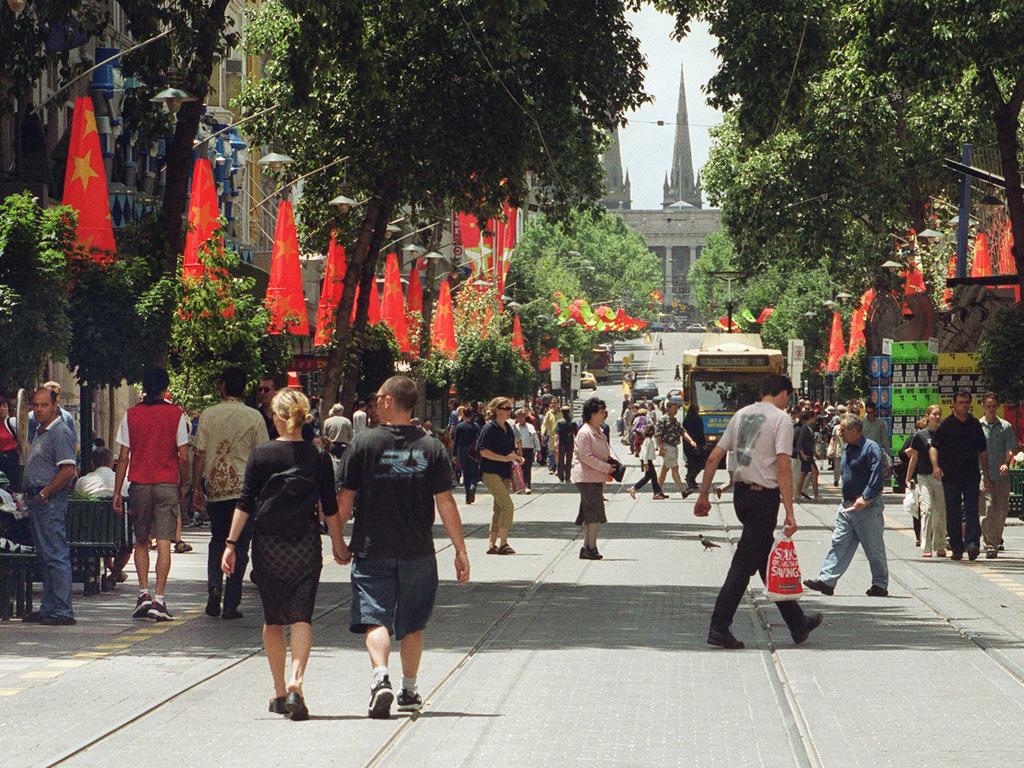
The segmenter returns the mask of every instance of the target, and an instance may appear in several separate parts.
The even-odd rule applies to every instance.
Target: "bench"
[[[127,516],[119,516],[114,513],[110,499],[73,499],[68,502],[67,529],[72,565],[72,581],[82,583],[85,596],[97,594],[103,589],[113,588],[114,581],[105,571],[102,558],[113,556],[130,546],[131,538],[130,522]],[[32,612],[32,584],[39,580],[35,554],[0,553],[0,619],[7,620],[13,616],[23,616]]]

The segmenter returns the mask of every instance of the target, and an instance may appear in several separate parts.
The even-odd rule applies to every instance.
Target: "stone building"
[[[662,209],[633,209],[631,205],[629,172],[623,174],[618,132],[614,135],[608,150],[603,157],[607,193],[603,201],[604,206],[614,212],[643,237],[649,249],[657,255],[662,265],[662,281],[665,307],[686,315],[689,305],[688,270],[706,245],[708,236],[720,228],[720,210],[703,208],[699,174],[694,174],[683,73],[681,69],[672,163],[664,179]]]

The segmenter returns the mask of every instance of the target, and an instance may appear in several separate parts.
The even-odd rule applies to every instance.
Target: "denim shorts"
[[[350,611],[350,631],[362,635],[372,626],[383,626],[399,640],[410,634],[426,628],[433,610],[438,583],[436,557],[431,556],[410,560],[354,558],[351,570],[352,600]]]

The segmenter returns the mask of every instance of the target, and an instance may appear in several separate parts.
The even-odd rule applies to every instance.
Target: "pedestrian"
[[[60,383],[51,380],[44,383],[42,387],[47,389],[55,394],[57,405],[57,412],[58,416],[72,434],[75,440],[76,454],[79,446],[79,432],[73,416],[62,404],[62,388]],[[39,423],[33,410],[29,412],[28,429],[28,440],[30,444],[34,439]]]
[[[525,485],[523,493],[527,495],[532,494],[532,469],[535,456],[540,452],[540,443],[535,427],[527,419],[527,412],[521,408],[516,410],[514,427],[521,449],[523,461],[522,466],[523,477]]]
[[[812,411],[803,411],[800,416],[800,425],[797,432],[796,441],[800,471],[797,487],[797,495],[809,501],[812,497],[804,492],[804,486],[806,479],[810,476],[813,492],[813,498],[818,499],[819,491],[819,475],[814,453],[815,447],[815,436],[812,424],[813,424],[815,417]]]
[[[14,491],[20,489],[21,485],[20,478],[21,472],[17,425],[14,418],[10,416],[8,399],[4,393],[0,391],[0,472],[8,478]]]
[[[926,409],[924,418],[918,422],[918,430],[912,437],[907,468],[907,481],[915,496],[920,519],[922,556],[926,558],[934,556],[945,557],[946,515],[945,499],[941,481],[934,476],[930,456],[930,448],[941,421],[941,407],[934,403]]]
[[[243,616],[239,610],[242,594],[242,582],[248,562],[253,525],[250,520],[234,539],[235,566],[232,574],[225,581],[222,569],[222,556],[242,489],[242,483],[249,458],[253,450],[270,439],[263,417],[258,411],[245,405],[243,401],[246,383],[245,373],[239,367],[231,366],[224,369],[217,381],[221,402],[201,411],[195,441],[193,461],[193,505],[209,518],[211,535],[207,561],[207,586],[208,598],[205,610],[206,616],[234,620]]]
[[[41,387],[33,391],[31,403],[37,428],[26,459],[23,476],[23,492],[30,509],[29,516],[38,569],[44,587],[39,609],[23,617],[23,621],[52,626],[76,625],[72,603],[72,574],[70,550],[67,533],[68,488],[76,473],[75,437],[59,414],[57,394],[51,388]]]
[[[258,409],[264,419],[269,438],[272,440],[278,437],[273,416],[272,403],[277,391],[283,387],[285,382],[279,375],[272,375],[268,374],[259,380],[258,389]]]
[[[882,450],[884,463],[883,480],[888,481],[891,477],[891,461],[890,452],[892,447],[887,422],[878,416],[878,405],[872,400],[866,400],[863,411],[865,415],[862,421],[864,429],[865,438],[876,442]]]
[[[468,408],[464,408],[461,415],[461,421],[456,427],[454,435],[454,451],[457,463],[461,470],[466,502],[467,505],[474,504],[477,487],[480,480],[480,472],[479,455],[477,445],[481,430],[474,420],[472,411]]]
[[[885,460],[881,445],[863,436],[862,419],[848,414],[841,424],[841,433],[846,446],[842,460],[842,501],[839,506],[830,548],[826,555],[818,579],[804,580],[805,587],[831,596],[838,581],[848,568],[860,543],[869,562],[872,583],[866,594],[871,597],[887,597],[889,576],[884,539],[884,500],[882,496],[883,475]]]
[[[791,538],[797,529],[794,512],[790,462],[792,439],[792,423],[784,410],[794,388],[787,377],[773,374],[766,377],[761,386],[761,401],[737,410],[730,420],[725,431],[708,458],[694,512],[696,517],[707,517],[711,508],[709,494],[715,472],[728,451],[737,455],[733,504],[743,529],[728,572],[716,601],[707,640],[708,644],[729,649],[741,649],[745,645],[733,636],[730,629],[734,615],[748,587],[750,578],[757,571],[766,582],[766,569],[773,544],[780,503],[785,509],[784,534]],[[803,643],[822,620],[820,612],[806,616],[797,601],[781,601],[776,603],[796,644]]]
[[[942,482],[946,511],[947,533],[951,550],[951,559],[962,560],[965,549],[970,560],[975,560],[980,552],[981,532],[979,514],[979,499],[982,476],[987,488],[991,483],[985,434],[979,421],[970,412],[972,396],[968,390],[962,390],[955,396],[953,413],[942,421],[934,436],[929,450],[934,476]],[[966,525],[962,529],[962,519]]]
[[[997,413],[1000,403],[998,396],[993,392],[987,392],[983,398],[984,417],[980,420],[986,439],[986,451],[989,481],[981,486],[979,505],[980,526],[986,551],[986,558],[993,559],[1003,547],[1003,531],[1008,511],[1010,490],[1009,469],[1018,446],[1013,427],[1004,419],[998,417]]]
[[[636,499],[636,492],[642,488],[649,481],[651,482],[655,500],[661,500],[669,498],[663,492],[657,477],[657,473],[654,463],[657,453],[657,446],[655,438],[655,425],[648,424],[644,429],[644,438],[640,454],[641,468],[645,472],[644,476],[627,489],[632,498]]]
[[[326,521],[335,560],[346,563],[348,555],[344,547],[343,526],[338,511],[333,468],[327,454],[301,436],[310,405],[304,394],[288,387],[277,392],[269,407],[279,437],[252,448],[245,466],[244,478],[222,555],[222,571],[230,578],[241,577],[243,570],[238,551],[243,532],[252,519],[252,579],[258,588],[264,612],[263,642],[275,689],[267,709],[296,721],[309,719],[302,686],[312,644],[312,619],[323,561],[318,508]],[[286,684],[286,626],[290,626],[291,675]]]
[[[181,502],[189,488],[188,443],[188,421],[182,410],[167,400],[169,378],[166,369],[152,366],[144,372],[142,381],[144,397],[141,403],[129,409],[123,418],[115,441],[121,446],[117,466],[113,504],[115,513],[123,514],[122,490],[126,476],[131,483],[128,501],[128,513],[132,521],[135,540],[134,557],[140,591],[132,618],[150,618],[160,622],[173,620],[173,616],[166,606],[165,591],[171,564],[171,544],[176,538],[181,512]],[[150,541],[156,539],[157,554],[155,594],[149,592]]]
[[[510,495],[511,478],[513,465],[523,463],[523,459],[517,454],[515,433],[508,421],[512,408],[511,400],[504,397],[496,397],[490,401],[486,409],[487,421],[477,441],[483,482],[493,497],[493,512],[490,527],[487,554],[510,555],[517,554],[508,543],[508,534],[513,522],[514,505]]]
[[[328,442],[340,444],[346,446],[352,442],[354,434],[352,421],[344,415],[345,409],[342,404],[336,403],[330,408],[328,418],[324,420],[321,431],[325,437],[330,433]]]
[[[113,499],[116,478],[114,467],[115,463],[112,451],[105,446],[93,448],[90,458],[91,471],[79,477],[73,486],[73,492],[97,499]],[[104,556],[104,564],[112,582],[122,583],[128,579],[124,569],[132,553],[131,544],[127,542],[116,554]]]
[[[690,437],[677,417],[680,402],[674,397],[665,406],[665,415],[658,419],[656,425],[656,438],[659,449],[659,455],[663,457],[663,461],[659,475],[659,483],[664,489],[666,476],[671,471],[672,477],[684,500],[692,492],[691,488],[682,481],[679,470],[679,447],[684,441],[694,449],[697,443]]]
[[[549,403],[541,427],[542,446],[549,473],[553,475],[556,471],[556,428],[558,420],[559,409],[556,399],[552,398]]]
[[[368,428],[368,412],[370,405],[368,401],[358,401],[352,415],[353,431],[353,438]]]
[[[572,419],[571,408],[566,405],[561,408],[562,418],[556,423],[557,449],[557,476],[560,482],[569,482],[574,450],[574,440],[578,427]]]
[[[599,560],[603,558],[596,547],[599,526],[607,522],[603,494],[604,484],[620,463],[611,451],[609,439],[602,428],[609,414],[604,401],[596,397],[591,397],[583,404],[582,413],[583,424],[575,437],[573,465],[571,471],[571,478],[580,494],[579,509],[575,524],[584,527],[584,544],[579,553],[580,559]]]
[[[684,431],[692,438],[693,445],[688,441],[683,441],[683,446],[687,469],[686,478],[687,491],[691,491],[697,488],[697,476],[702,469],[707,457],[705,450],[705,438],[703,422],[696,402],[691,402],[687,409],[683,424]]]
[[[377,398],[382,425],[357,437],[345,455],[343,485],[339,495],[341,527],[347,520],[358,497],[358,509],[350,543],[340,542],[339,562],[351,562],[352,602],[350,612],[350,631],[363,634],[373,670],[368,714],[372,718],[388,718],[395,699],[389,676],[390,634],[400,643],[403,682],[397,700],[399,711],[418,711],[423,703],[416,682],[424,646],[424,634],[434,606],[438,577],[432,530],[436,509],[455,550],[455,570],[458,583],[469,581],[470,567],[459,514],[452,492],[452,474],[447,454],[440,443],[409,424],[417,402],[417,384],[404,376],[393,376],[381,385]]]
[[[664,355],[665,353],[663,341],[660,337],[658,343],[658,345],[657,354]]]
[[[655,426],[648,415],[649,411],[646,407],[641,406],[637,410],[637,414],[632,425],[630,435],[630,443],[631,453],[635,456],[639,456],[644,438],[644,433],[647,426]]]
[[[827,450],[833,474],[833,487],[839,488],[840,478],[840,473],[841,461],[845,447],[845,443],[842,438],[841,432],[839,428],[842,420],[846,414],[846,406],[840,405],[837,410],[837,414],[828,423],[828,428],[830,432],[830,438]]]

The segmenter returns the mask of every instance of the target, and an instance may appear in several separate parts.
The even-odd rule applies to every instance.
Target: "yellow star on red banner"
[[[93,178],[98,178],[99,174],[95,170],[92,165],[91,160],[92,150],[88,150],[83,156],[75,156],[73,160],[75,167],[74,173],[71,180],[73,182],[77,180],[81,181],[85,191],[88,191],[89,181]]]

